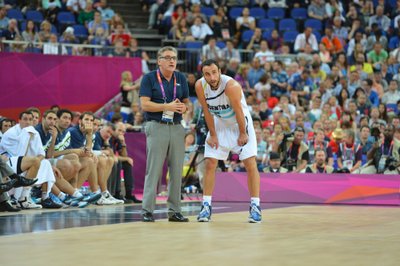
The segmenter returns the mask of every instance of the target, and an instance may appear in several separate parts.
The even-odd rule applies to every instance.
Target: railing
[[[64,54],[80,56],[105,56],[114,57],[115,46],[110,46],[79,44],[55,43],[51,49],[51,54],[63,55]],[[179,45],[185,43],[173,40],[164,40],[162,45],[171,45],[177,47],[178,55],[177,69],[186,73],[194,73],[198,72],[198,67],[201,61],[201,49],[196,49],[180,48]],[[44,53],[44,47],[50,43],[43,43],[33,42],[0,40],[0,51],[5,52],[17,52],[40,53]],[[150,59],[147,63],[150,70],[156,69],[157,65],[157,53],[160,47],[139,47],[147,53]],[[241,56],[241,61],[244,63],[250,63],[254,56],[254,51],[250,50],[238,49]],[[275,60],[290,61],[296,61],[298,56],[294,54],[286,55],[281,55],[277,54],[273,56]]]

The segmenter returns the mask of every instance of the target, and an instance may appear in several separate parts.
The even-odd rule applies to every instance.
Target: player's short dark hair
[[[66,109],[61,109],[57,111],[57,117],[60,118],[61,118],[61,116],[65,113],[71,114],[70,115],[72,120],[73,116],[73,114],[70,110]]]
[[[209,59],[205,60],[202,64],[201,69],[204,70],[202,69],[206,66],[216,65],[219,70],[220,68],[220,67],[217,61],[213,59]]]
[[[32,115],[33,117],[33,113],[30,111],[22,111],[19,115],[19,119],[23,119],[22,118],[24,114]]]

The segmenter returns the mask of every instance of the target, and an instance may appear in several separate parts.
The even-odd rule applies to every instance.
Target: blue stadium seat
[[[85,26],[77,24],[72,26],[74,30],[74,35],[79,38],[86,39],[88,36],[88,31]]]
[[[272,32],[274,30],[265,30],[262,35],[262,39],[267,40],[271,38]]]
[[[397,6],[397,0],[389,0],[389,4],[392,8],[396,8]]]
[[[279,31],[283,32],[286,31],[296,31],[297,29],[297,25],[295,20],[293,19],[287,18],[289,19],[283,19],[279,21],[279,28],[278,26]]]
[[[269,8],[267,12],[267,18],[279,20],[277,19],[283,19],[285,16],[285,9],[281,8]]]
[[[75,16],[70,12],[59,12],[57,16],[57,19],[58,23],[65,25],[65,24],[72,25],[76,24]]]
[[[56,27],[53,25],[51,25],[51,33],[53,33],[58,35],[58,31]]]
[[[185,48],[188,49],[201,49],[203,45],[203,43],[202,42],[190,41],[188,42],[183,43],[185,44]]]
[[[242,33],[242,37],[241,37],[243,42],[250,42],[251,39],[254,33],[254,31],[252,30],[247,30]]]
[[[201,13],[205,15],[209,18],[214,15],[215,15],[215,10],[213,8],[209,7],[201,7]]]
[[[272,19],[262,19],[258,21],[258,27],[262,29],[263,30],[272,30],[276,28],[275,23]]]
[[[18,9],[9,9],[7,12],[7,17],[11,19],[16,19],[17,21],[21,21],[25,20],[24,16],[20,10]]]
[[[322,29],[322,22],[320,20],[314,19],[307,19],[304,24],[304,27],[310,27],[314,30],[312,31],[318,30],[316,31],[321,31]]]
[[[41,23],[44,19],[44,18],[41,12],[34,10],[28,10],[25,15],[27,20],[31,20],[35,22],[36,23]]]
[[[283,41],[286,43],[294,43],[299,33],[296,31],[286,31],[285,33],[284,31],[283,37]]]
[[[304,20],[308,18],[307,9],[303,8],[293,8],[291,11],[291,17],[294,19],[300,20]]]
[[[220,48],[220,49],[224,49],[226,47],[226,43],[223,41],[217,41],[216,44],[216,46]]]
[[[229,14],[229,18],[232,20],[236,20],[236,18],[241,17],[239,16],[243,16],[242,15],[243,8],[241,7],[234,7],[230,9]]]
[[[320,32],[315,30],[313,32],[314,36],[315,35],[318,42],[319,43],[320,42],[322,37]]]
[[[254,17],[257,20],[265,18],[265,12],[263,8],[255,7],[251,8],[250,8],[249,12],[250,16]]]

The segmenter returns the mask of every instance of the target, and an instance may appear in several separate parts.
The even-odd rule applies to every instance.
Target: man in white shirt
[[[262,40],[260,43],[260,51],[259,51],[255,54],[254,58],[258,58],[260,60],[260,64],[263,65],[267,62],[273,62],[274,60],[274,56],[273,52],[270,51],[268,47],[268,43],[266,40]]]
[[[397,104],[397,103],[400,99],[400,93],[398,87],[398,81],[396,80],[391,80],[389,84],[389,90],[386,92],[384,94],[381,100],[382,103],[387,104]]]
[[[68,10],[74,13],[78,14],[80,10],[84,10],[86,7],[86,0],[68,0],[66,5]]]
[[[307,27],[304,31],[304,33],[298,35],[296,38],[294,46],[294,49],[296,53],[305,51],[306,44],[307,44],[311,45],[313,51],[318,51],[318,44],[317,40],[315,36],[312,32],[312,28],[311,27]]]

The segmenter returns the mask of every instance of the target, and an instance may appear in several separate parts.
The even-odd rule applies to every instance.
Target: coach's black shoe
[[[29,179],[24,177],[20,175],[10,176],[10,178],[17,181],[16,182],[14,185],[14,188],[22,187],[31,186],[37,182],[39,180],[37,179]]]
[[[189,222],[189,219],[185,217],[180,213],[179,212],[176,212],[169,214],[169,218],[168,221],[173,222]]]
[[[148,212],[144,212],[142,215],[142,221],[145,222],[155,222],[154,218],[152,213]]]
[[[43,208],[52,209],[57,209],[62,208],[62,205],[55,202],[49,197],[44,200],[42,200],[41,204]]]
[[[18,208],[17,208],[13,206],[12,205],[9,201],[4,201],[0,203],[0,212],[18,212],[22,209]]]
[[[126,195],[126,196],[125,198],[132,201],[134,203],[142,203],[142,200],[137,199],[135,196],[136,195]]]
[[[13,188],[14,187],[16,182],[18,181],[14,179],[11,179],[11,180],[5,183],[0,183],[0,193],[6,192]]]

